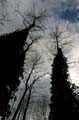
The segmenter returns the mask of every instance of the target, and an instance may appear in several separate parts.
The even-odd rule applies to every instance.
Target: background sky
[[[21,29],[23,27],[22,24],[22,17],[20,15],[16,14],[15,10],[18,9],[23,13],[29,9],[31,9],[33,6],[34,4],[37,14],[40,9],[44,10],[45,8],[47,11],[48,18],[46,23],[46,27],[48,28],[44,34],[44,38],[40,40],[39,45],[38,43],[33,46],[36,49],[41,53],[44,58],[48,71],[50,71],[51,67],[50,67],[51,65],[49,60],[47,54],[49,54],[48,52],[47,45],[49,42],[50,41],[48,35],[51,29],[54,29],[54,26],[58,23],[62,30],[64,29],[65,31],[65,36],[68,35],[70,36],[65,40],[71,40],[72,44],[71,42],[72,48],[70,45],[66,47],[67,51],[65,53],[68,58],[69,62],[79,61],[79,0],[13,0],[0,0],[0,18],[3,18],[1,17],[6,16],[7,22],[4,22],[4,25],[0,25],[0,33],[8,33],[16,30],[17,29]],[[72,79],[72,82],[75,82],[78,86],[79,84],[79,65],[78,63],[74,63],[76,64],[71,65],[70,70],[70,75]],[[38,44],[38,49],[37,49],[36,45],[37,46]],[[49,78],[44,78],[47,79]],[[47,77],[49,77],[48,75]]]
[[[46,27],[49,29],[45,31],[47,32],[45,33],[44,34],[44,38],[40,40],[39,44],[36,44],[33,46],[36,50],[37,48],[36,46],[38,45],[38,51],[40,51],[42,55],[43,54],[46,65],[48,71],[50,71],[51,68],[50,65],[51,62],[48,59],[47,53],[48,54],[47,46],[46,46],[49,42],[48,34],[52,28],[53,30],[54,28],[54,27],[57,23],[63,29],[61,30],[65,29],[65,35],[69,35],[70,37],[66,39],[68,39],[72,41],[72,48],[71,46],[67,46],[67,53],[65,53],[68,58],[69,62],[71,61],[71,62],[75,61],[79,61],[79,0],[0,0],[0,18],[4,15],[8,21],[3,23],[5,24],[4,25],[0,25],[0,33],[8,33],[13,31],[17,29],[21,29],[23,27],[22,24],[22,18],[21,16],[16,14],[15,9],[18,9],[23,13],[29,9],[31,9],[33,6],[34,5],[37,11],[36,10],[37,14],[39,10],[42,9],[42,10],[46,9],[47,11],[48,18],[46,23]],[[75,82],[78,86],[79,84],[79,65],[78,63],[74,63],[70,68],[70,75],[72,79],[72,82]],[[47,87],[48,85],[49,80],[49,76],[45,76],[45,78],[47,81]]]
[[[16,30],[17,29],[21,29],[23,27],[22,24],[22,17],[18,14],[16,14],[15,10],[18,9],[23,13],[30,9],[34,6],[35,6],[36,11],[38,14],[38,11],[46,9],[47,11],[48,18],[46,23],[46,27],[48,28],[44,34],[44,38],[40,40],[39,45],[38,43],[33,46],[37,49],[36,45],[37,46],[38,44],[38,51],[40,51],[42,55],[43,53],[44,58],[48,71],[52,68],[48,67],[50,66],[50,61],[48,59],[47,52],[48,54],[47,45],[49,42],[50,41],[48,35],[51,29],[54,29],[54,26],[58,23],[62,30],[65,29],[65,37],[67,34],[67,36],[69,35],[66,40],[71,40],[72,44],[72,48],[69,44],[66,49],[68,49],[66,53],[65,54],[67,55],[69,62],[78,61],[79,61],[79,27],[79,0],[0,0],[0,17],[1,19],[3,15],[7,17],[5,18],[9,20],[6,22],[4,22],[4,25],[0,25],[0,33],[8,33]],[[75,82],[78,86],[79,84],[79,67],[78,63],[74,63],[76,64],[71,65],[75,67],[71,67],[70,69],[71,77],[72,78],[72,82]]]
[[[43,66],[46,71],[51,73],[51,61],[50,58],[51,58],[53,57],[48,51],[47,44],[48,46],[50,42],[48,41],[51,41],[50,37],[48,36],[50,31],[55,28],[55,25],[59,24],[59,25],[62,30],[64,29],[65,31],[64,36],[70,36],[65,39],[71,41],[71,45],[66,46],[64,53],[67,57],[69,62],[79,61],[79,0],[0,0],[0,19],[2,19],[2,17],[6,16],[7,22],[4,21],[4,25],[2,24],[0,24],[0,34],[7,33],[14,31],[17,29],[21,29],[23,26],[22,21],[22,17],[18,14],[16,14],[15,9],[19,9],[21,13],[23,13],[29,9],[31,9],[34,4],[37,11],[36,10],[37,14],[39,10],[42,9],[42,10],[46,9],[47,11],[48,18],[46,22],[46,27],[48,28],[44,34],[44,36],[39,42],[34,44],[32,48],[37,50],[43,57],[45,64],[45,66]],[[79,85],[79,63],[72,63],[74,64],[69,64],[70,68],[69,70],[70,74],[70,78],[72,82],[77,83],[75,84]],[[43,91],[42,89],[38,90],[40,93],[45,94],[45,93],[49,95],[50,93],[49,89],[50,87],[50,77],[51,76],[47,75],[42,79],[44,80],[40,83],[41,87],[44,87]],[[20,87],[23,88],[24,86],[23,82]],[[18,94],[19,96],[21,95],[19,94]]]

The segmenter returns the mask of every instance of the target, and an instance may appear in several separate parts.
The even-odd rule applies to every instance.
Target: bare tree
[[[7,67],[9,71],[7,71],[7,74],[4,70],[3,73],[4,74],[8,75],[7,76],[7,77],[4,76],[3,80],[1,82],[6,90],[8,85],[9,90],[9,94],[8,91],[6,96],[5,98],[6,91],[5,89],[4,94],[1,98],[2,98],[0,103],[1,103],[1,107],[2,105],[2,103],[1,102],[4,100],[2,109],[0,114],[2,114],[1,117],[2,115],[2,120],[4,120],[6,115],[6,111],[10,98],[12,91],[16,91],[16,89],[19,83],[18,77],[21,76],[22,76],[23,71],[22,67],[23,68],[25,56],[25,53],[28,52],[28,51],[34,42],[39,38],[40,38],[40,36],[38,37],[38,31],[44,31],[45,27],[44,29],[44,21],[46,17],[45,14],[45,10],[44,12],[42,11],[38,13],[40,14],[36,14],[31,11],[27,11],[27,14],[26,11],[23,15],[18,11],[17,12],[18,14],[19,12],[22,17],[23,21],[23,29],[19,30],[17,30],[14,32],[6,35],[6,36],[4,35],[0,37],[1,41],[1,45],[4,46],[4,52],[1,50],[2,53],[0,54],[5,54],[5,50],[7,54],[7,56],[6,61],[8,62],[7,65],[4,61],[5,57],[2,56],[2,65],[3,63],[6,69]],[[36,35],[33,39],[34,33],[33,35],[34,31],[37,35],[37,37]],[[28,40],[28,35],[31,39],[31,41]],[[14,61],[14,65],[10,62],[13,62],[14,59],[15,63]],[[10,75],[14,77],[15,78],[10,77]],[[29,75],[28,80],[30,76],[31,75]],[[15,60],[14,58],[15,58],[17,59]],[[12,71],[13,69],[14,71],[14,72]],[[21,39],[22,37],[22,41]],[[25,47],[23,46],[25,45]],[[8,65],[9,63],[9,67]],[[15,76],[14,74],[15,72]],[[1,92],[3,92],[2,90]],[[1,97],[1,93],[0,95]],[[24,50],[23,48],[24,47]]]
[[[63,117],[62,116],[61,108],[63,111],[64,109],[63,113],[65,117],[69,117],[71,117],[74,114],[72,114],[73,112],[70,113],[72,115],[70,116],[69,116],[69,113],[71,111],[72,111],[73,108],[74,110],[73,109],[74,112],[76,107],[74,107],[75,100],[75,97],[74,99],[72,88],[70,88],[70,80],[69,82],[67,71],[68,73],[67,69],[68,67],[68,63],[66,63],[67,59],[68,58],[62,57],[63,55],[62,48],[66,47],[65,46],[65,45],[69,45],[71,42],[72,41],[67,41],[65,40],[64,42],[64,37],[62,37],[62,33],[58,27],[57,25],[54,32],[53,30],[53,33],[50,34],[53,39],[54,39],[53,44],[55,44],[56,55],[55,56],[54,61],[52,65],[52,72],[51,76],[52,74],[51,79],[52,80],[51,83],[52,87],[51,88],[51,97],[50,101],[51,99],[50,108],[49,118],[50,120],[55,119],[59,119],[60,116],[62,117],[60,119],[68,119]],[[62,95],[62,91],[64,91],[64,89],[72,92],[69,93],[73,96],[73,97],[65,99],[65,98],[64,96],[64,99],[62,99],[63,97],[63,95],[65,96],[65,94],[63,94]],[[68,108],[66,107],[65,109],[65,105],[62,104],[65,102],[60,102],[61,100],[65,100],[67,101],[68,99],[68,102],[70,101],[74,101],[74,104],[73,102],[72,105],[73,107],[69,108],[71,107],[69,107],[70,103],[68,103],[65,104],[67,105],[68,104]],[[67,114],[66,109],[67,108],[67,110],[70,109],[71,109],[69,112],[68,112],[68,116]],[[63,77],[63,73],[62,68],[65,69],[64,72],[64,77]],[[64,83],[67,83],[65,84],[64,85],[62,81],[61,80],[63,79],[64,81]],[[61,91],[61,86],[62,86],[63,86],[63,88]],[[60,65],[60,61],[63,61],[65,62],[61,62],[61,63]],[[72,118],[74,119],[75,117],[73,116]],[[66,94],[67,94],[66,92],[68,91],[65,91]],[[62,85],[61,85],[61,82],[62,82]],[[67,89],[65,88],[66,86],[67,88]],[[75,116],[75,111],[74,113]],[[72,61],[71,63],[73,63]],[[60,94],[59,92],[60,90]],[[59,98],[60,100],[58,100]],[[65,112],[66,114],[64,114]],[[67,40],[67,37],[66,38]],[[68,95],[67,96],[68,98]],[[62,105],[59,105],[60,104]],[[62,106],[64,107],[61,107]]]
[[[23,118],[23,120],[27,119],[26,118],[26,116],[29,105],[32,94],[33,88],[35,84],[36,84],[38,80],[45,76],[47,74],[42,74],[44,75],[41,75],[37,77],[35,77],[35,78],[31,85],[29,89],[29,93],[27,97],[27,102],[24,113]]]
[[[64,52],[64,48],[66,53],[66,49],[65,48],[69,49],[68,48],[67,46],[72,47],[72,42],[70,39],[69,41],[70,35],[67,35],[65,30],[62,30],[65,28],[62,27],[61,29],[59,25],[56,25],[55,28],[54,28],[50,31],[49,36],[51,40],[49,43],[48,49],[51,54],[54,55],[55,55],[58,50],[58,48],[61,48]]]
[[[52,30],[49,34],[49,36],[51,40],[50,40],[48,45],[47,46],[49,52],[48,56],[50,57],[48,58],[51,62],[53,58],[52,56],[55,56],[58,50],[58,48],[61,48],[63,52],[68,54],[70,51],[70,49],[71,51],[73,47],[72,43],[72,39],[69,38],[71,37],[68,33],[68,35],[64,33],[66,33],[65,28],[64,30],[62,26],[62,30],[59,25],[56,25],[55,29]],[[70,61],[69,60],[68,65],[70,65],[74,64],[75,66],[75,63],[79,63],[79,61]]]
[[[26,115],[30,100],[32,92],[33,87],[37,82],[39,80],[47,74],[48,73],[40,72],[40,69],[39,71],[37,70],[41,68],[38,67],[43,63],[41,60],[41,55],[40,57],[37,53],[33,58],[33,55],[29,62],[27,59],[27,63],[31,65],[29,70],[27,74],[28,74],[26,79],[24,80],[26,80],[24,93],[23,94],[21,98],[17,108],[12,119],[12,120],[16,120],[15,119],[17,116],[20,109],[21,105],[24,105],[23,102],[26,96],[27,98],[27,99],[24,111],[23,116],[23,120],[25,120]],[[25,75],[27,71],[25,69]]]

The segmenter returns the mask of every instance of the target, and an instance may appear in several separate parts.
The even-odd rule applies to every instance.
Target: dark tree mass
[[[50,107],[49,120],[77,120],[79,118],[78,115],[79,114],[78,111],[76,101],[76,99],[73,94],[72,88],[70,88],[70,84],[68,80],[68,69],[67,60],[64,56],[61,49],[59,48],[58,47],[58,51],[54,59],[52,66],[52,75],[51,80],[52,78],[51,85],[52,85],[51,90],[51,100]]]
[[[28,28],[24,29],[20,31],[16,31],[16,32],[1,36],[0,37],[0,56],[1,54],[0,61],[0,68],[1,72],[0,87],[0,116],[6,116],[4,115],[6,110],[7,109],[9,100],[11,96],[12,91],[15,91],[20,82],[18,78],[21,74],[22,76],[23,69],[22,69],[24,61],[25,56],[25,52],[23,51],[23,47],[27,37],[29,33],[29,29],[31,28]]]
[[[2,118],[2,120],[5,120],[5,118],[7,115],[7,109],[9,109],[9,104],[8,104],[11,97],[12,97],[12,93],[15,93],[20,82],[18,78],[21,76],[22,77],[24,61],[25,57],[25,53],[29,50],[31,46],[38,37],[35,39],[34,40],[31,35],[31,39],[32,38],[30,42],[30,44],[27,39],[30,31],[32,32],[35,31],[40,31],[44,30],[44,25],[40,25],[42,24],[42,21],[44,21],[45,17],[43,12],[41,12],[37,17],[35,14],[33,15],[29,13],[28,14],[29,18],[31,18],[31,21],[28,22],[30,24],[24,29],[15,31],[15,32],[4,35],[1,35],[0,38],[0,56],[1,54],[0,61],[1,78],[0,81],[0,115]],[[16,111],[13,118],[14,119],[15,115],[16,117],[17,111],[19,108],[19,106],[16,110]],[[23,48],[26,43],[26,46],[25,51]],[[24,18],[24,22],[26,22],[28,21],[22,16]]]
[[[0,12],[0,25],[2,25],[2,28],[0,30],[6,31],[6,34],[0,35],[0,69],[1,73],[0,78],[0,120],[31,120],[29,119],[36,120],[79,120],[79,98],[78,94],[79,86],[77,90],[77,86],[69,81],[69,75],[68,68],[69,68],[68,64],[67,59],[64,55],[63,50],[64,46],[66,46],[70,44],[71,46],[75,46],[73,40],[71,40],[70,35],[75,35],[70,33],[69,31],[71,26],[68,29],[67,26],[69,24],[68,20],[64,26],[57,27],[59,26],[58,24],[54,30],[50,32],[52,23],[52,20],[55,21],[57,15],[53,16],[51,16],[55,14],[50,14],[52,9],[54,13],[55,11],[52,6],[48,7],[48,6],[45,2],[45,5],[40,3],[38,5],[36,1],[35,1],[32,8],[31,4],[30,6],[31,0],[27,5],[29,5],[25,7],[25,1],[21,2],[21,0],[16,2],[4,0],[0,0],[1,11]],[[47,79],[50,79],[49,77],[50,73],[50,66],[51,62],[50,59],[52,54],[53,55],[55,55],[53,61],[51,68],[51,89],[50,88],[51,95],[49,107],[49,110],[47,105],[49,101],[48,99],[49,97],[49,93],[47,90],[49,86]],[[13,25],[7,30],[14,29],[13,24],[17,26],[19,24],[18,28],[22,27],[22,28],[9,33],[8,34],[6,29],[9,25],[9,23],[7,27],[6,21],[11,22],[10,25]],[[75,13],[69,9],[62,13],[69,12],[68,14]],[[45,97],[45,100],[43,100],[44,105],[39,103],[42,101],[41,97]],[[69,33],[69,38],[66,42],[66,37],[65,35]],[[52,38],[52,44],[50,46],[51,41],[46,39],[50,39],[50,37]],[[47,50],[48,44],[50,48],[48,52]],[[44,79],[46,84],[43,87]],[[69,2],[69,7],[74,7],[70,4]],[[30,7],[32,9],[30,10],[26,10]],[[64,31],[67,27],[68,31]],[[42,39],[39,43],[38,39]],[[36,4],[38,8],[36,11]],[[40,0],[44,2],[46,0]],[[53,24],[54,26],[52,27],[55,27],[55,23]],[[49,52],[50,50],[51,54],[50,56]],[[65,4],[61,4],[64,5],[63,9],[65,6]],[[47,6],[45,11],[45,6]],[[39,7],[40,9],[42,11],[39,11]],[[60,16],[64,18],[66,17],[62,16]],[[71,52],[71,57],[72,55],[72,50]],[[19,17],[19,21],[17,20]],[[58,23],[57,21],[56,19],[56,23]],[[67,47],[68,49],[71,47]],[[62,34],[64,32],[66,33]],[[41,107],[38,106],[41,105]],[[4,9],[1,8],[3,7]],[[23,7],[25,8],[20,8]],[[34,105],[37,104],[39,105]]]

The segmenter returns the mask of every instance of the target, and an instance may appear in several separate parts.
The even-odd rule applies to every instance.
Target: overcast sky
[[[9,20],[6,22],[4,22],[4,25],[0,24],[0,34],[4,33],[8,33],[14,31],[18,28],[21,29],[22,27],[22,20],[21,16],[16,14],[14,10],[18,8],[22,13],[32,8],[35,3],[35,7],[37,11],[37,13],[40,9],[44,10],[45,9],[47,10],[48,18],[46,25],[46,27],[49,29],[46,31],[46,35],[44,32],[44,38],[42,39],[37,43],[33,45],[33,48],[37,49],[42,56],[43,56],[45,64],[46,65],[42,67],[44,67],[46,71],[50,72],[51,66],[51,62],[48,57],[48,52],[47,45],[49,42],[49,38],[47,34],[48,34],[52,27],[53,29],[56,24],[60,24],[58,25],[61,26],[62,30],[65,29],[65,36],[70,36],[70,37],[66,39],[68,39],[72,41],[72,46],[67,46],[66,50],[68,51],[63,53],[67,56],[69,62],[79,61],[79,0],[0,0],[0,19],[1,19],[3,15],[7,17],[5,18]],[[71,65],[70,66],[70,71],[69,69],[70,75],[71,80],[72,78],[72,82],[77,83],[75,84],[79,85],[79,63],[75,63]],[[48,94],[51,92],[49,91],[50,85],[50,76],[47,75],[41,83],[41,87],[44,87],[43,91],[42,89],[38,90],[39,91],[43,94],[44,93]],[[24,87],[22,83],[20,87],[22,88]],[[21,95],[19,94],[18,94],[19,96]]]
[[[73,42],[73,48],[69,50],[70,52],[69,56],[67,56],[70,61],[78,61],[79,59],[79,42],[79,0],[0,0],[0,14],[3,15],[3,14],[8,16],[6,17],[11,20],[6,22],[5,21],[4,26],[0,24],[0,31],[1,33],[5,32],[4,33],[8,32],[13,31],[17,28],[21,28],[22,26],[22,19],[20,15],[16,15],[15,10],[17,8],[23,13],[25,10],[26,12],[28,8],[29,10],[35,3],[35,6],[38,12],[41,9],[46,9],[48,14],[48,20],[46,26],[47,24],[48,29],[49,29],[54,26],[58,23],[63,28],[66,30],[66,34],[67,34],[71,35],[69,39],[71,39]],[[76,79],[75,82],[76,83],[79,85],[79,68],[78,64],[74,64],[75,67],[70,69],[71,74],[72,72],[71,77],[72,79]],[[49,39],[45,37],[39,44],[43,43],[42,44],[40,49],[40,46],[39,49],[43,54],[45,57],[45,61],[48,67],[49,62],[46,60],[48,60],[46,54],[47,50],[46,49],[46,45]],[[65,29],[64,27],[65,25]],[[45,52],[42,52],[43,51]]]

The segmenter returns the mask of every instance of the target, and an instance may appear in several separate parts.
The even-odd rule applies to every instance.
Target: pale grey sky
[[[22,13],[26,11],[32,7],[34,2],[36,10],[38,11],[41,9],[47,9],[48,17],[48,19],[46,25],[48,29],[44,34],[44,38],[42,38],[39,42],[34,44],[33,47],[34,48],[38,50],[43,57],[44,58],[45,66],[45,70],[50,71],[51,67],[51,62],[48,57],[49,53],[47,48],[47,44],[48,44],[50,39],[48,35],[49,31],[58,23],[61,27],[62,29],[64,28],[66,32],[65,33],[66,35],[70,35],[70,38],[66,38],[72,41],[72,46],[73,47],[67,46],[71,48],[66,51],[70,54],[67,54],[65,53],[68,58],[68,60],[72,62],[75,61],[79,61],[79,0],[0,0],[0,17],[1,19],[2,15],[7,15],[6,17],[11,21],[4,22],[4,26],[2,25],[0,25],[0,34],[3,33],[8,33],[13,31],[17,29],[18,28],[22,28],[22,20],[21,16],[16,14],[14,10],[18,8]],[[79,85],[79,63],[71,65],[70,68],[70,76],[72,80],[72,82],[77,83],[75,84]],[[43,92],[42,89],[37,90],[41,93],[41,95],[46,93],[49,94],[50,82],[50,78],[48,74],[45,78],[44,77],[41,83],[40,81],[40,86],[44,87]],[[22,82],[20,88],[24,87]],[[18,95],[20,95],[19,93]]]
[[[72,36],[68,39],[72,39],[73,43],[73,48],[72,48],[69,56],[68,56],[71,61],[79,60],[79,54],[78,56],[79,48],[79,44],[78,40],[79,36],[79,0],[0,0],[0,14],[8,15],[7,16],[7,18],[11,20],[6,22],[5,21],[4,26],[0,25],[0,30],[1,34],[3,31],[4,33],[8,32],[13,31],[17,28],[21,28],[22,26],[22,19],[20,15],[16,15],[15,10],[16,9],[18,8],[22,13],[28,9],[29,9],[33,6],[33,2],[34,3],[37,10],[39,11],[41,9],[47,9],[48,16],[48,20],[46,25],[47,25],[49,31],[51,27],[56,26],[54,25],[58,23],[61,25],[59,26],[64,26],[67,22],[66,29],[66,33],[71,35]],[[46,46],[47,42],[48,44],[49,38],[46,38],[46,36],[44,33],[45,37],[39,43],[38,48],[45,57],[45,61],[47,65],[47,66],[51,66],[48,64],[50,64],[47,58],[46,53],[47,51]],[[79,84],[79,69],[77,64],[75,68],[70,69],[72,79],[76,78],[76,79],[75,83]],[[46,34],[48,33],[47,31]],[[40,47],[41,45],[41,49]]]

